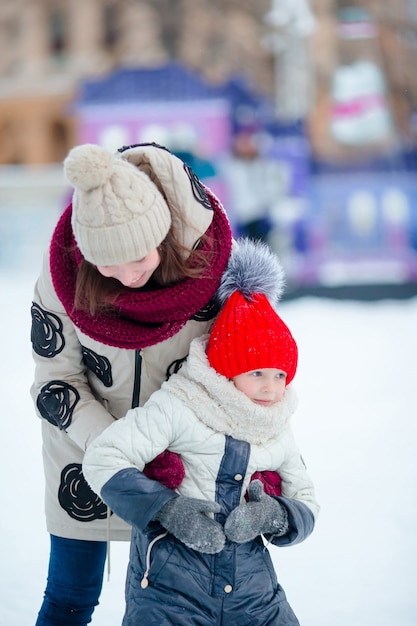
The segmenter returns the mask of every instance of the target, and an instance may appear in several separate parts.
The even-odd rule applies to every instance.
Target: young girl
[[[83,466],[85,476],[92,487],[114,511],[133,526],[130,562],[127,576],[124,626],[176,624],[186,625],[293,626],[299,624],[276,578],[271,560],[260,535],[277,546],[294,544],[304,540],[312,531],[318,510],[313,488],[288,424],[296,406],[295,393],[290,384],[296,372],[298,354],[296,344],[289,330],[270,303],[276,303],[282,287],[282,272],[278,261],[265,245],[246,241],[234,250],[219,291],[223,306],[209,336],[192,340],[188,361],[140,408],[133,409],[98,437],[87,450]],[[175,492],[143,474],[145,465],[166,448],[181,455],[185,468],[185,477]],[[257,471],[278,471],[282,480],[282,494],[279,498],[265,495],[261,481],[250,479]]]
[[[230,226],[221,204],[184,163],[160,146],[147,144],[122,149],[116,156],[94,144],[75,147],[65,161],[65,174],[74,188],[73,200],[58,222],[35,290],[32,308],[32,345],[36,367],[32,393],[38,414],[42,419],[43,451],[46,487],[46,510],[47,528],[51,536],[51,552],[45,598],[38,617],[37,626],[88,624],[101,591],[107,539],[107,507],[88,487],[81,470],[85,450],[98,434],[133,407],[141,406],[179,366],[188,354],[190,341],[208,331],[217,312],[212,300],[230,256],[232,241]],[[173,454],[165,453],[157,459],[157,467],[146,471],[174,488],[183,477],[183,466]],[[113,514],[109,522],[111,539],[130,540],[130,526]]]

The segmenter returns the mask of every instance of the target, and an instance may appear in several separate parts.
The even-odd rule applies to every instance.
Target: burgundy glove
[[[176,490],[181,483],[185,475],[185,471],[181,457],[176,453],[166,450],[159,455],[144,467],[143,473],[149,478],[159,482],[169,489]]]

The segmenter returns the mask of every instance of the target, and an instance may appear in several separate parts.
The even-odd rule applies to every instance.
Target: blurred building
[[[305,119],[313,157],[318,161],[338,163],[390,154],[403,148],[412,154],[416,147],[417,123],[417,74],[413,71],[417,58],[417,0],[239,0],[71,0],[1,0],[0,10],[0,164],[40,164],[60,161],[76,140],[73,110],[70,105],[78,96],[79,87],[87,80],[103,77],[123,68],[156,68],[174,60],[195,71],[212,84],[219,84],[234,76],[243,76],[255,90],[276,102],[276,114],[287,122]]]
[[[414,69],[417,61],[417,0],[322,0],[310,0],[316,19],[317,27],[310,40],[314,56],[315,88],[314,105],[310,110],[309,119],[310,136],[315,156],[320,160],[336,163],[359,162],[417,150],[417,75]]]
[[[154,67],[175,59],[200,72],[210,81],[222,81],[232,74],[250,75],[258,88],[267,90],[271,80],[272,57],[260,44],[263,29],[262,16],[268,9],[269,0],[235,2],[231,0],[138,0],[71,0],[3,0],[0,4],[0,163],[35,164],[60,161],[75,140],[73,120],[68,105],[76,97],[79,84],[86,79],[105,75],[117,68],[140,67]]]
[[[222,198],[235,225],[254,236],[265,237],[280,254],[290,283],[295,286],[417,282],[417,72],[417,0],[136,0],[1,0],[0,13],[0,264],[23,262],[38,256],[38,249],[31,251],[28,241],[40,243],[33,230],[47,234],[70,194],[63,177],[61,162],[74,143],[95,141],[114,149],[125,142],[158,141],[182,156]]]

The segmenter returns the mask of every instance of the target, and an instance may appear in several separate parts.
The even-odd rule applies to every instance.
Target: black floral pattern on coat
[[[37,398],[37,407],[41,416],[53,425],[58,427],[61,430],[66,430],[70,425],[75,407],[79,400],[80,396],[76,388],[63,381],[53,380],[41,388]]]
[[[62,351],[65,345],[62,322],[58,316],[41,308],[37,303],[33,302],[31,309],[32,322],[31,333],[31,343],[36,354],[46,358],[53,358]]]
[[[58,494],[59,504],[71,518],[83,522],[87,522],[99,519],[105,519],[107,515],[107,507],[104,503],[92,490],[83,476],[81,464],[73,463],[66,466],[61,473],[61,479]]]
[[[113,383],[112,378],[112,370],[110,362],[107,358],[98,354],[92,350],[83,346],[82,349],[83,359],[86,366],[89,370],[95,374],[102,384],[106,387],[111,387]]]
[[[184,163],[184,169],[188,176],[190,180],[193,195],[196,200],[205,208],[209,210],[213,210],[209,199],[204,187],[199,179],[190,166]]]
[[[183,364],[186,360],[188,355],[187,356],[174,360],[168,367],[166,373],[166,380],[167,380],[174,374],[178,372]]]

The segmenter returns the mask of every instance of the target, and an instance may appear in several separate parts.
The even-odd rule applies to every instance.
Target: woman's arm
[[[115,422],[95,439],[86,451],[83,463],[83,474],[92,488],[106,503],[115,512],[126,521],[143,529],[167,501],[179,494],[165,487],[160,483],[146,477],[143,472],[144,466],[170,446],[176,439],[173,427],[172,408],[169,394],[158,390],[142,408],[131,409],[125,416]]]

